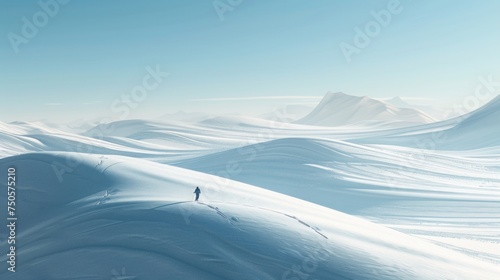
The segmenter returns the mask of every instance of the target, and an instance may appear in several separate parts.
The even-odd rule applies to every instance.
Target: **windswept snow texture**
[[[498,267],[363,220],[324,207],[252,186],[232,181],[222,184],[213,176],[188,170],[120,156],[101,157],[90,155],[59,153],[40,153],[23,155],[0,160],[1,169],[16,165],[18,170],[32,170],[32,176],[26,176],[18,190],[18,217],[23,221],[19,236],[18,255],[23,256],[16,275],[3,270],[1,279],[106,279],[116,270],[126,269],[126,273],[141,279],[287,279],[298,273],[315,279],[493,279],[500,271]],[[78,157],[80,164],[71,174],[58,176],[51,171],[54,163],[63,164],[68,157]],[[191,201],[193,185],[203,185],[204,198],[198,203]],[[3,255],[0,259],[5,264],[7,256]]]
[[[413,110],[410,119],[401,120],[401,111],[394,111],[382,103],[383,113],[364,118],[358,108],[379,104],[366,99],[331,94],[308,116],[327,121],[323,124],[288,123],[286,118],[263,119],[241,116],[211,117],[186,116],[188,120],[127,120],[98,125],[81,133],[40,123],[0,123],[0,171],[15,166],[18,180],[17,193],[18,236],[16,273],[7,272],[6,253],[0,254],[0,279],[355,279],[498,279],[500,271],[500,136],[498,127],[500,96],[480,109],[463,116],[435,123]],[[340,107],[354,114],[342,119],[340,126],[331,126],[329,114],[317,109],[343,96],[349,101]],[[7,253],[6,230],[0,230],[0,249]],[[202,190],[200,202],[192,202],[196,185]],[[6,201],[7,191],[0,193],[0,201]],[[0,188],[6,190],[6,180],[1,180]],[[6,211],[0,211],[0,217],[6,221]]]

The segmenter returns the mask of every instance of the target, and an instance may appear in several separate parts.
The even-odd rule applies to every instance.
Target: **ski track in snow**
[[[235,217],[230,217],[223,213],[219,208],[220,207],[212,206],[212,205],[201,202],[198,202],[199,204],[204,205],[213,210],[219,215],[228,221],[229,224],[233,227],[240,231],[242,231],[239,227],[235,225],[236,224],[234,223],[239,221],[239,219]]]

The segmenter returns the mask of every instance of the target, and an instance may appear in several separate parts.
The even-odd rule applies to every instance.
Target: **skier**
[[[195,191],[194,192],[196,195],[195,201],[198,201],[201,191],[199,188],[200,187],[196,187]]]

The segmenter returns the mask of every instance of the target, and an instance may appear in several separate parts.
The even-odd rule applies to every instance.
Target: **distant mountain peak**
[[[401,108],[412,108],[414,107],[402,98],[398,96],[397,96],[385,101],[388,103],[394,106]]]
[[[407,102],[403,100],[400,96],[395,96],[397,97],[394,97],[391,99],[390,100],[402,102]]]
[[[397,123],[401,126],[402,125],[429,123],[435,120],[419,110],[406,108],[399,108],[388,103],[365,96],[355,96],[346,94],[342,92],[328,92],[325,96],[313,111],[296,123],[303,124],[325,126],[340,126],[357,124],[378,123]]]
[[[363,96],[356,96],[347,94],[343,92],[329,92],[324,95],[323,100],[337,99],[341,98],[356,99],[361,99],[365,97]]]

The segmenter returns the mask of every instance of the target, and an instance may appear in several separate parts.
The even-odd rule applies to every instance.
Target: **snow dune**
[[[0,159],[0,169],[15,165],[19,174],[30,171],[32,176],[24,176],[18,190],[18,216],[23,222],[19,230],[18,256],[23,256],[16,274],[1,272],[2,279],[108,279],[118,272],[124,277],[147,279],[290,279],[306,277],[313,279],[494,279],[500,272],[500,268],[456,252],[351,216],[301,200],[235,181],[220,183],[220,178],[189,170],[121,156],[104,156],[63,153],[36,153]],[[52,171],[54,163],[64,164],[68,157],[78,158],[79,165],[74,167],[72,172],[59,177]],[[203,195],[200,203],[192,202],[192,191],[197,184],[202,188]],[[5,262],[7,256],[1,256],[0,261]]]
[[[359,143],[367,143],[372,144],[376,143],[420,148],[421,149],[460,151],[464,151],[476,149],[494,148],[500,146],[500,134],[498,133],[500,112],[500,95],[480,108],[465,115],[451,119],[435,123],[385,131],[385,135],[381,134],[372,135],[366,134],[366,138],[360,137],[354,140]]]
[[[461,122],[451,129],[447,131],[444,136],[446,140],[443,146],[448,149],[458,149],[463,150],[470,149],[493,146],[500,146],[500,121],[500,96],[497,97],[479,109],[471,113]]]
[[[287,138],[243,147],[196,158],[178,161],[171,164],[247,183],[296,197],[351,214],[361,216],[396,229],[425,238],[434,240],[435,235],[448,237],[442,245],[454,247],[469,254],[500,263],[500,255],[488,253],[491,246],[500,249],[500,227],[497,222],[500,218],[500,209],[491,206],[500,203],[500,181],[498,156],[481,157],[455,152],[425,151],[403,147],[369,146],[340,141],[297,138],[293,139]],[[476,241],[474,249],[469,245],[465,248],[455,244],[465,240]],[[396,214],[403,211],[406,215],[399,215],[396,220]],[[449,228],[443,233],[445,226]]]
[[[0,124],[0,156],[6,156],[19,154],[32,151],[68,151],[107,154],[117,154],[145,158],[190,158],[261,142],[292,137],[337,139],[363,144],[381,144],[433,149],[462,150],[466,149],[492,147],[500,145],[500,137],[492,127],[496,127],[496,114],[499,110],[498,97],[484,107],[465,116],[440,122],[399,128],[384,125],[375,129],[359,126],[323,127],[288,123],[241,116],[217,117],[203,120],[197,123],[133,120],[121,121],[99,125],[80,135],[55,129],[39,123],[22,123]],[[347,96],[350,101],[356,98]]]

